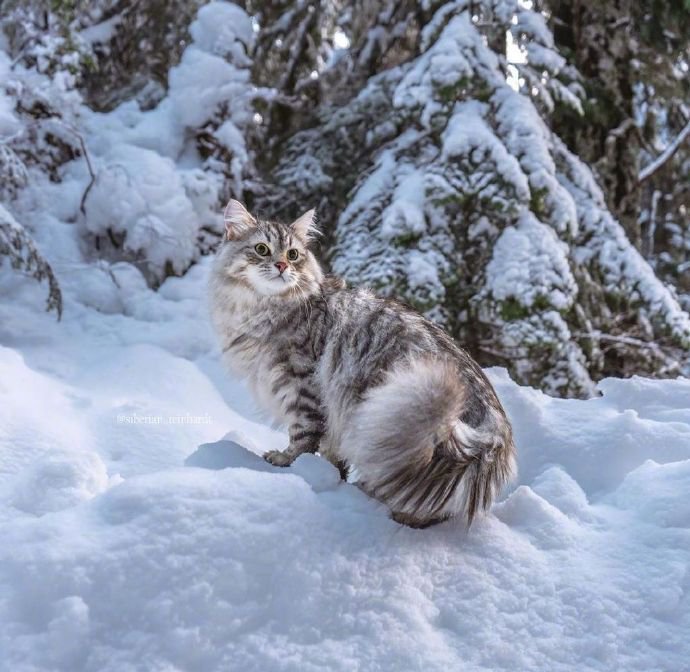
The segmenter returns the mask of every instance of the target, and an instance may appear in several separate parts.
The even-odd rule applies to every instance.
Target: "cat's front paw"
[[[290,465],[294,459],[293,457],[286,452],[284,452],[277,450],[271,450],[263,454],[263,458],[272,465],[282,467],[286,467]]]

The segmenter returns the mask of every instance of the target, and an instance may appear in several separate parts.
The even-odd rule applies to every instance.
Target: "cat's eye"
[[[299,257],[299,252],[298,250],[293,248],[288,250],[286,255],[288,260],[291,261],[296,261]]]
[[[257,253],[261,256],[268,256],[270,253],[270,249],[266,244],[262,243],[258,243],[254,248]]]

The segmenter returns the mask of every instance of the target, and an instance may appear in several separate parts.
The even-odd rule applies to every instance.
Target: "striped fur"
[[[226,222],[229,233],[216,258],[210,284],[212,317],[229,367],[246,377],[258,401],[289,428],[290,444],[286,452],[272,451],[264,457],[274,464],[287,465],[301,453],[318,451],[340,467],[355,466],[361,488],[388,505],[397,521],[419,528],[459,514],[470,524],[477,512],[488,508],[501,487],[515,471],[512,430],[493,389],[477,364],[438,327],[401,303],[377,297],[365,289],[347,288],[340,279],[323,275],[307,244],[313,230],[313,213],[308,213],[290,226],[256,220],[236,205],[231,210],[241,225]],[[270,246],[270,257],[260,257],[255,250],[259,242]],[[290,263],[286,251],[297,248],[299,259]],[[285,262],[289,266],[280,274],[275,264]]]

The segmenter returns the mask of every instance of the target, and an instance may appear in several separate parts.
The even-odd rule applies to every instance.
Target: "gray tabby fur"
[[[263,456],[274,465],[287,466],[301,453],[318,451],[344,471],[355,466],[360,487],[389,506],[396,521],[420,528],[459,514],[470,524],[478,511],[487,509],[501,487],[515,473],[514,447],[511,426],[492,387],[479,366],[440,328],[400,302],[378,297],[366,288],[348,288],[340,278],[324,275],[308,246],[314,227],[312,210],[290,225],[256,220],[236,201],[231,201],[225,211],[226,237],[216,256],[210,282],[212,316],[228,366],[237,374],[246,378],[258,401],[289,428],[290,443],[286,451],[270,451]],[[268,246],[271,253],[262,258],[255,249],[260,242]],[[287,251],[296,248],[299,257],[289,262]]]

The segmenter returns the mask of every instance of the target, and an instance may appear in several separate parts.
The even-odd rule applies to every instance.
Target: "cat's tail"
[[[514,446],[511,427],[488,382],[482,381],[489,393],[480,399],[470,395],[462,380],[456,363],[437,359],[419,358],[393,369],[382,384],[369,390],[355,412],[345,443],[358,471],[361,485],[368,493],[387,504],[398,522],[418,527],[423,527],[456,515],[463,516],[469,526],[478,511],[487,509],[502,486],[515,472]],[[475,426],[462,421],[464,417]]]

